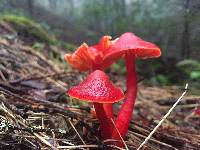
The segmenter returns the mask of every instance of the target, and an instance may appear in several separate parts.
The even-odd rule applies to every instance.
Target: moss
[[[62,47],[64,48],[69,52],[74,52],[77,48],[77,46],[73,44],[67,43],[62,43]]]
[[[37,42],[35,42],[32,46],[32,48],[38,51],[42,51],[44,49],[45,45],[45,44]]]
[[[52,35],[51,35],[41,27],[41,25],[28,18],[23,16],[19,16],[11,14],[4,14],[0,16],[0,20],[1,20],[5,21],[11,24],[16,31],[20,34],[24,35],[24,34],[29,37],[31,37],[40,42],[48,43],[50,44],[54,44],[55,42],[55,37]]]

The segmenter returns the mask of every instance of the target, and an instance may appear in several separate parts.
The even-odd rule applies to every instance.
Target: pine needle
[[[138,150],[140,150],[148,141],[156,131],[166,119],[177,105],[184,96],[186,94],[188,87],[188,83],[186,83],[185,88],[185,90],[182,94],[170,109],[166,114],[160,121],[157,125],[152,131],[141,144],[137,149]]]
[[[122,137],[120,133],[115,124],[114,120],[111,118],[111,120],[113,124],[113,125],[115,128],[115,129],[117,132],[120,138],[124,145],[126,149],[127,150],[129,150],[128,147]]]

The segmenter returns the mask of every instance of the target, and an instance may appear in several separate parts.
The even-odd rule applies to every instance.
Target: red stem
[[[112,118],[114,120],[113,106],[113,104],[111,103],[104,103],[103,106],[104,110],[106,113],[108,117],[108,118]],[[98,70],[96,69],[102,70],[102,68],[98,65],[94,65],[91,70],[92,71]]]
[[[100,127],[101,135],[104,141],[106,139],[111,139],[112,132],[113,126],[113,125],[110,118],[110,114],[107,114],[107,113],[104,108],[104,105],[106,104],[98,103],[93,103],[94,105],[96,114],[98,119],[100,123]]]
[[[114,120],[113,106],[113,104],[111,103],[104,103],[103,106],[104,110],[106,113],[108,117],[108,118],[112,118]]]
[[[114,121],[113,108],[113,104],[111,103],[106,103],[102,104],[98,103],[94,103],[95,111],[99,120],[100,124],[100,127],[101,135],[104,140],[107,139],[111,139],[112,135],[113,125],[111,119],[111,117]],[[97,65],[91,69],[93,70],[91,71],[98,70],[96,69],[101,68]]]
[[[129,124],[131,120],[132,113],[134,108],[135,100],[137,92],[137,81],[135,65],[135,56],[130,54],[126,54],[125,58],[126,66],[126,83],[127,89],[126,98],[117,116],[116,123],[116,127],[119,131],[120,135],[121,133],[122,138],[125,138],[126,134],[127,133]],[[113,138],[119,140],[120,140],[120,138],[117,132],[114,131],[112,137]]]

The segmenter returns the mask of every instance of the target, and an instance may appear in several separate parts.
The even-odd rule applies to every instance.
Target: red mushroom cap
[[[107,50],[104,58],[104,62],[108,63],[107,62],[115,60],[122,56],[123,54],[130,53],[134,54],[135,56],[143,59],[148,58],[159,57],[161,54],[160,48],[154,44],[149,42],[147,42],[138,37],[134,34],[130,32],[128,32],[121,35],[118,40],[115,41],[112,46],[108,49]]]
[[[81,71],[84,71],[89,70],[93,68],[96,68],[96,66],[99,66],[99,68],[103,68],[105,67],[100,64],[102,63],[105,51],[107,49],[112,45],[111,37],[109,36],[103,36],[100,40],[98,44],[94,45],[89,47],[86,43],[84,43],[79,47],[77,49],[73,54],[65,54],[65,60],[73,67]]]
[[[112,84],[109,80],[108,76],[103,72],[99,70],[95,70],[97,71],[92,72],[80,85],[73,87],[68,91],[69,96],[80,100],[92,102],[103,103],[113,103],[123,99],[124,95],[121,89],[112,85]]]
[[[100,40],[98,44],[89,47],[86,43],[84,43],[72,54],[66,54],[65,57],[66,61],[73,67],[80,70],[80,71],[84,71],[94,69],[94,70],[99,69],[104,69],[109,66],[118,59],[124,55],[122,54],[130,53],[135,55],[135,56],[143,59],[148,58],[159,57],[161,54],[160,48],[154,44],[143,40],[132,33],[128,32],[123,34],[117,39],[112,41],[110,36],[103,36]]]
[[[65,56],[64,56],[66,61],[73,67],[79,69],[80,71],[87,70],[91,67],[92,59],[90,55],[92,54],[88,52],[88,45],[84,43],[79,47],[78,47],[76,51],[72,54],[65,54]],[[93,57],[95,57],[94,55]]]

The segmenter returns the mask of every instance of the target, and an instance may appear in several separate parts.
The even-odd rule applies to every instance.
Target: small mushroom
[[[103,139],[106,139],[111,138],[112,130],[113,126],[108,115],[105,112],[103,108],[103,104],[108,103],[114,103],[120,101],[124,96],[123,92],[120,88],[116,87],[110,82],[108,77],[105,73],[100,70],[95,70],[97,71],[92,72],[82,83],[76,86],[69,89],[68,93],[70,97],[81,100],[89,102],[93,102],[97,116],[99,120],[100,124],[101,135]]]
[[[77,69],[80,71],[91,71],[98,70],[96,69],[102,70],[109,66],[114,62],[110,61],[108,63],[104,63],[103,61],[106,50],[116,41],[111,41],[111,37],[109,36],[103,36],[100,40],[98,44],[90,46],[89,46],[85,43],[84,43],[79,47],[76,50],[73,54],[68,54],[70,53],[65,54],[65,59],[72,67]],[[108,116],[114,120],[113,110],[113,106],[112,103],[104,103],[103,106],[104,110],[107,115]]]
[[[144,59],[149,58],[159,57],[161,55],[160,48],[154,44],[149,42],[147,42],[138,37],[135,34],[128,32],[121,35],[106,52],[106,53],[103,60],[105,64],[109,63],[109,62],[125,56],[126,72],[126,81],[127,91],[124,103],[121,107],[116,119],[116,126],[118,129],[122,137],[124,138],[128,130],[128,126],[131,120],[132,112],[134,107],[136,95],[137,93],[137,80],[135,64],[135,59],[138,58]],[[113,136],[111,136],[115,139],[120,139],[119,135],[114,130]]]

